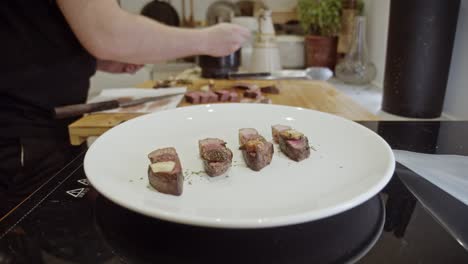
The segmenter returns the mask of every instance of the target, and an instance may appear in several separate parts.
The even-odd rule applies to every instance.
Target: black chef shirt
[[[81,103],[86,100],[90,77],[95,73],[96,67],[95,59],[82,47],[66,22],[54,0],[1,0],[0,5],[0,138],[36,137],[67,137],[67,125],[74,120],[57,121],[52,118],[51,111],[54,107],[62,105]]]

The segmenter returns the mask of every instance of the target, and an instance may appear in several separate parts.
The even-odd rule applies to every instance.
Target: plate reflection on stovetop
[[[380,196],[376,196],[359,206],[338,215],[308,223],[276,228],[254,229],[226,229],[206,228],[177,224],[146,217],[123,208],[100,196],[95,203],[95,217],[97,228],[114,253],[127,263],[195,263],[286,263],[290,264],[299,263],[354,263],[364,256],[375,244],[382,233],[385,214],[384,206]]]

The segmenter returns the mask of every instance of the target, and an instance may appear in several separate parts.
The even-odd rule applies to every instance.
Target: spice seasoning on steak
[[[239,135],[240,151],[241,149],[245,161],[248,167],[255,171],[259,171],[271,163],[274,151],[273,144],[257,133],[256,129],[250,128],[239,129]]]
[[[202,158],[210,162],[223,162],[229,159],[230,158],[228,152],[225,151],[220,149],[211,149],[213,150],[204,151],[206,152],[202,153]]]
[[[226,142],[220,139],[214,138],[208,138],[199,141],[199,147],[200,157],[202,158],[205,171],[209,176],[213,177],[223,175],[231,167],[232,163],[232,159],[233,155],[231,150],[226,147]]]
[[[150,185],[158,191],[162,193],[179,196],[183,193],[183,184],[184,178],[180,161],[177,153],[174,148],[162,148],[164,149],[159,149],[152,152],[148,155],[151,163],[148,168],[148,176]]]

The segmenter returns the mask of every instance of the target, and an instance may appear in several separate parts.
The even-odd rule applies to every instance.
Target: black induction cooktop
[[[284,227],[251,230],[247,229],[227,229],[204,228],[177,224],[146,217],[123,208],[102,197],[87,183],[82,164],[85,153],[81,153],[50,180],[37,188],[36,192],[0,221],[0,263],[292,263],[468,263],[468,207],[406,168],[399,164],[391,181],[379,195],[348,211],[322,220]],[[468,141],[465,137],[468,131],[468,122],[372,122],[363,124],[383,136],[393,148],[428,153],[468,155]]]

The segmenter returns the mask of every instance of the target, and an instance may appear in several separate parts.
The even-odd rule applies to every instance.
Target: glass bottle
[[[344,58],[346,54],[350,51],[351,44],[354,31],[355,22],[355,18],[358,14],[358,9],[357,0],[342,0],[342,8],[341,25],[341,29],[339,35],[338,49],[338,53],[340,58]]]
[[[357,16],[355,19],[355,27],[350,52],[346,56],[344,60],[336,66],[335,71],[336,77],[346,83],[362,85],[363,84],[367,84],[374,80],[376,76],[376,67],[369,59],[366,42],[366,18],[363,16]]]

